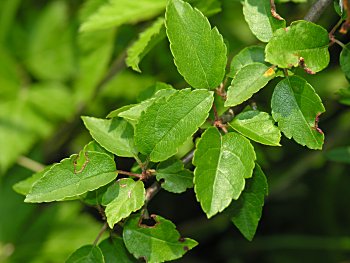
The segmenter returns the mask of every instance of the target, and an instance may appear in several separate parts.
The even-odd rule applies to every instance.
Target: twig
[[[146,192],[145,201],[145,205],[147,205],[154,196],[160,191],[161,187],[161,186],[157,181],[155,182],[151,185],[151,186],[147,188]]]
[[[191,162],[193,158],[194,154],[194,150],[193,148],[190,152],[185,155],[182,159],[183,164],[185,165]]]
[[[96,246],[99,240],[103,234],[107,229],[108,227],[107,223],[104,223],[103,227],[102,227],[97,236],[93,244],[95,246]]]
[[[119,174],[128,175],[128,176],[135,177],[141,179],[143,178],[142,174],[138,174],[126,171],[120,170],[115,171]]]
[[[283,21],[284,19],[277,13],[276,8],[274,1],[275,0],[270,0],[270,6],[271,6],[270,10],[273,17],[279,20]]]
[[[316,22],[325,11],[328,6],[332,3],[333,3],[333,0],[318,0],[309,10],[307,14],[305,15],[304,20],[306,20],[312,22]]]
[[[46,166],[42,164],[29,158],[25,156],[20,156],[17,160],[17,164],[30,170],[34,172],[38,172],[42,171],[45,167]]]

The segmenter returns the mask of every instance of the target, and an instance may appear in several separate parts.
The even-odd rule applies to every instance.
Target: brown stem
[[[138,174],[126,171],[120,170],[115,171],[119,174],[127,175],[130,176],[135,177],[141,179],[143,178],[142,174]]]
[[[271,9],[270,10],[273,17],[279,20],[283,21],[284,19],[277,13],[276,8],[274,1],[275,0],[270,0]]]
[[[17,160],[17,164],[30,170],[34,172],[38,172],[42,171],[45,167],[46,166],[42,164],[29,158],[25,156],[20,156]]]
[[[97,236],[93,244],[95,246],[96,246],[99,240],[103,234],[107,229],[108,227],[107,223],[104,223],[103,227],[102,227]]]
[[[185,155],[182,159],[183,164],[185,165],[191,162],[193,158],[194,154],[194,150],[193,148],[190,152]]]
[[[306,15],[305,14],[304,20],[306,20],[312,22],[316,22],[325,11],[330,4],[333,3],[333,0],[318,0],[318,1],[314,3],[312,7],[311,7]]]
[[[161,187],[161,186],[157,181],[155,182],[154,182],[151,186],[147,188],[146,193],[145,200],[145,204],[147,207],[147,205],[154,196],[160,191]]]

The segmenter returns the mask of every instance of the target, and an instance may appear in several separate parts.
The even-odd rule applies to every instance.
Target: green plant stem
[[[316,22],[325,11],[330,4],[333,3],[333,0],[318,0],[318,1],[314,3],[305,16],[304,19],[305,20],[312,22]]]
[[[20,156],[17,160],[17,164],[34,172],[38,172],[42,171],[45,167],[46,166],[42,164],[29,158],[25,156]]]

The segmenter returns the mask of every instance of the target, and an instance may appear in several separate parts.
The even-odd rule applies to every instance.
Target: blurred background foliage
[[[185,88],[186,84],[177,71],[172,58],[167,40],[163,40],[147,54],[140,65],[142,75],[125,67],[125,50],[152,21],[121,25],[117,28],[79,34],[79,24],[105,0],[65,0],[0,0],[0,262],[62,262],[75,250],[83,245],[92,243],[102,226],[101,219],[95,210],[77,201],[38,205],[23,203],[23,197],[12,190],[13,184],[31,175],[35,170],[79,151],[91,138],[83,126],[80,115],[103,117],[109,112],[121,106],[136,102],[139,95],[158,81],[169,83],[178,88]],[[321,116],[319,125],[326,134],[324,151],[311,151],[287,139],[282,140],[283,147],[267,147],[255,144],[259,161],[268,178],[270,189],[256,237],[252,242],[246,241],[224,215],[219,215],[208,221],[200,208],[191,189],[180,196],[161,191],[149,206],[150,212],[159,214],[173,221],[183,235],[196,239],[200,245],[177,262],[350,262],[350,172],[350,135],[349,84],[339,68],[340,47],[335,45],[330,47],[331,61],[328,69],[314,76],[299,71],[314,87],[324,102],[327,112]],[[222,7],[211,13],[210,20],[224,36],[231,58],[244,47],[259,43],[251,33],[243,17],[241,3],[237,0],[210,0]],[[303,18],[313,1],[300,0],[277,4],[278,12],[289,22]],[[270,98],[276,81],[272,82],[248,102],[270,112]],[[318,22],[328,30],[334,26],[339,18],[331,5]],[[127,158],[117,159],[118,168],[126,170],[133,166]],[[345,43],[349,42],[349,36],[336,35]],[[191,0],[195,4],[202,0]]]

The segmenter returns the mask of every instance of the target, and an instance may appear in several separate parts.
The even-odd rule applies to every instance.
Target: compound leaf
[[[134,130],[132,125],[126,121],[120,118],[105,119],[101,119],[92,117],[83,116],[82,118],[84,123],[86,127],[89,131],[92,137],[102,146],[107,150],[119,156],[124,157],[131,157],[136,156],[138,152],[134,144]]]
[[[265,52],[267,61],[282,68],[289,68],[298,66],[299,64],[309,72],[311,73],[315,73],[327,67],[330,58],[328,50],[329,38],[327,30],[320,26],[308,21],[295,21],[290,26],[285,29],[280,29],[275,32],[274,36],[267,45]]]
[[[106,205],[105,213],[107,218],[108,225],[113,229],[114,225],[122,219],[128,217],[131,213],[136,211],[142,207],[144,203],[145,199],[145,190],[142,181],[138,181],[136,182],[132,179],[128,178],[118,179],[117,183],[110,186],[104,195],[102,200],[102,204]]]
[[[193,187],[193,173],[189,170],[184,168],[184,164],[178,159],[173,158],[160,163],[157,167],[156,172],[156,177],[158,181],[163,179],[165,181],[160,185],[166,190],[170,192],[176,193],[180,193],[185,192],[187,188]]]
[[[155,226],[148,226],[140,223],[139,215],[135,215],[130,217],[124,226],[123,237],[126,246],[130,253],[131,253],[137,258],[143,258],[149,263],[161,262],[173,260],[181,257],[188,251],[197,245],[197,242],[188,238],[181,238],[173,223],[159,216],[153,215],[152,218],[155,222]]]
[[[91,245],[87,245],[82,247],[77,250],[67,259],[66,263],[86,263],[90,262],[99,263],[104,263],[105,261],[101,250],[99,247]]]
[[[280,146],[280,142],[281,134],[280,130],[274,125],[274,121],[271,116],[267,113],[254,110],[255,111],[249,111],[243,112],[237,115],[229,124],[231,127],[243,135],[254,141],[258,142],[262,144],[273,146]]]
[[[195,90],[186,89],[178,91],[168,98],[163,98],[158,100],[150,106],[142,113],[135,130],[135,143],[140,152],[150,156],[150,160],[156,162],[162,161],[167,159],[176,153],[179,146],[186,142],[187,138],[194,134],[198,128],[204,123],[212,106],[213,100],[213,92],[205,90]]]
[[[256,63],[249,64],[240,69],[234,77],[228,90],[227,95],[227,99],[225,102],[225,107],[231,106],[235,106],[240,104],[250,98],[253,94],[257,92],[267,84],[271,79],[275,77],[275,71],[264,64],[255,62]]]
[[[271,9],[270,0],[245,0],[243,4],[243,11],[245,19],[254,35],[262,42],[268,42],[272,37],[274,32],[278,29],[286,27],[286,23],[284,19],[280,20],[272,16]]]
[[[325,110],[320,98],[311,85],[301,78],[296,76],[292,76],[280,81],[275,88],[271,99],[272,114],[273,118],[278,122],[278,126],[287,138],[292,138],[298,143],[311,149],[321,149],[324,141],[324,135],[315,125],[318,121],[318,116],[325,111]]]
[[[190,4],[186,3],[181,0],[170,0],[166,10],[166,20],[165,22],[167,35],[170,42],[170,47],[174,60],[179,72],[192,87],[197,88],[206,88],[208,89],[217,87],[221,82],[225,74],[226,60],[226,47],[220,34],[216,28],[211,29],[211,25],[205,16],[197,9],[193,9]]]
[[[222,136],[216,128],[210,127],[203,134],[197,145],[194,155],[193,163],[196,167],[194,173],[194,188],[196,196],[208,218],[209,218],[222,211],[231,204],[232,199],[238,199],[245,186],[245,178],[251,177],[253,170],[256,157],[254,149],[249,140],[236,133],[232,132]]]
[[[139,64],[143,57],[160,41],[165,38],[166,34],[165,35],[164,18],[158,18],[154,23],[143,32],[139,36],[138,40],[134,42],[132,46],[128,48],[127,53],[126,64],[134,70],[140,72]]]
[[[96,12],[89,16],[86,20],[81,26],[80,31],[90,31],[110,28],[112,27],[116,27],[125,23],[134,23],[152,18],[161,12],[165,8],[167,0],[140,0],[136,1],[124,0],[110,0],[98,8]]]
[[[261,46],[249,46],[251,47],[247,47],[242,50],[235,56],[233,58],[230,65],[230,71],[228,74],[228,76],[233,78],[237,73],[240,69],[247,65],[257,62],[261,63],[265,63],[265,48]]]
[[[253,178],[247,179],[246,187],[237,201],[233,202],[229,210],[232,221],[235,225],[245,237],[250,241],[252,240],[255,234],[262,212],[262,208],[264,204],[264,198],[268,193],[268,186],[266,178],[263,172],[258,164],[256,164],[253,174]]]
[[[107,184],[116,178],[117,174],[114,160],[112,156],[103,151],[96,143],[90,143],[78,154],[80,155],[74,154],[69,158],[64,159],[59,163],[54,165],[45,173],[43,177],[36,182],[29,193],[26,197],[25,202],[45,202],[58,201],[77,196],[96,189]]]

